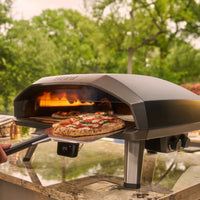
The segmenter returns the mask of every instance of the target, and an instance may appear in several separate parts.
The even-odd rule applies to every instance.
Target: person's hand
[[[12,144],[0,144],[0,163],[6,162],[7,160],[7,156],[5,152],[4,151],[4,150],[9,148],[11,145]]]

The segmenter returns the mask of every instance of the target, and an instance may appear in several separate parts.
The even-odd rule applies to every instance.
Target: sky
[[[16,20],[19,19],[30,19],[34,16],[38,15],[42,13],[42,10],[49,9],[55,9],[59,8],[72,9],[79,10],[77,11],[83,12],[84,8],[83,7],[83,0],[13,0],[12,11],[12,15]]]

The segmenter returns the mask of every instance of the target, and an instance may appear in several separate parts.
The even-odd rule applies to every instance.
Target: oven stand
[[[125,163],[124,168],[125,166],[124,173],[124,187],[128,188],[132,188],[135,189],[140,188],[140,185],[142,170],[143,157],[145,145],[145,141],[133,141],[125,140],[125,148],[124,152],[125,156]]]
[[[36,149],[37,145],[38,144],[34,145],[33,145],[29,147],[24,158],[23,159],[24,162],[30,161],[32,156]]]

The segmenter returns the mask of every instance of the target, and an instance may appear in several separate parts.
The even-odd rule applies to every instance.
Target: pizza
[[[106,115],[99,113],[89,113],[87,114],[81,114],[61,121],[52,125],[53,129],[53,135],[62,136],[68,136],[75,137],[86,136],[103,134],[111,132],[122,129],[125,125],[124,121],[120,119],[113,116]]]
[[[53,117],[51,118],[63,119],[70,118],[72,116],[76,116],[80,114],[80,112],[78,111],[73,111],[67,112],[63,111],[59,111],[55,113],[54,112],[51,116]]]

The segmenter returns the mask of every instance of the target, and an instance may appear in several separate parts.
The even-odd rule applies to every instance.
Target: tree
[[[144,65],[150,67],[149,62],[155,56],[158,61],[157,69],[161,78],[165,76],[166,64],[166,59],[174,43],[177,39],[178,36],[183,43],[185,39],[192,34],[197,36],[199,32],[197,29],[199,29],[199,4],[194,0],[178,0],[174,1],[166,0],[131,0],[133,1],[120,0],[116,1],[112,0],[96,0],[93,4],[93,8],[92,13],[96,20],[104,31],[104,37],[108,38],[105,42],[105,47],[109,47],[109,51],[114,51],[120,54],[123,52],[127,54],[127,72],[130,73],[137,70],[135,65],[133,69],[133,64],[137,63],[136,60],[140,59]],[[174,28],[170,28],[172,24]],[[121,11],[123,7],[123,14]],[[124,11],[126,7],[126,13]],[[150,71],[148,67],[147,71]],[[154,56],[151,54],[154,53]]]
[[[4,68],[3,64],[4,62],[4,56],[8,54],[8,50],[5,45],[5,36],[7,29],[9,23],[11,23],[11,19],[8,15],[11,7],[11,0],[4,0],[6,1],[0,0],[0,73]]]
[[[0,92],[0,104],[7,108],[8,108],[8,104],[11,103],[8,97],[11,91],[9,90],[5,91],[4,88],[7,83],[2,81],[2,80],[4,76],[5,69],[6,57],[10,55],[10,53],[5,40],[5,36],[7,29],[9,25],[12,21],[10,17],[9,18],[9,14],[11,6],[11,0],[4,0],[6,1],[0,0],[0,85],[1,83]],[[6,93],[6,95],[4,98],[4,94]],[[8,111],[8,110],[9,109],[5,110]]]
[[[3,25],[7,25],[5,24],[11,22],[11,18],[9,17],[9,13],[11,8],[12,2],[12,0],[0,0],[0,26]]]
[[[4,107],[6,112],[10,112],[9,108],[14,96],[15,96],[27,86],[41,77],[51,75],[58,74],[58,68],[60,61],[60,57],[57,52],[57,48],[53,42],[49,40],[47,36],[43,32],[38,30],[31,26],[29,21],[23,20],[13,22],[13,26],[8,30],[5,38],[4,39],[5,49],[7,50],[2,59],[2,70],[0,74],[0,82],[1,86],[0,93],[4,103]]]
[[[99,55],[99,47],[95,45],[95,38],[98,34],[97,28],[94,22],[87,17],[81,15],[79,12],[70,10],[59,9],[57,10],[45,10],[40,16],[34,17],[32,21],[36,28],[44,31],[55,44],[58,48],[62,59],[62,63],[60,69],[63,74],[70,73],[87,73],[96,72],[100,71],[101,66],[98,59]]]
[[[120,0],[122,1],[108,1],[94,1],[96,2],[93,7],[93,13],[96,18],[97,16],[97,21],[104,27],[109,24],[109,26],[105,29],[116,29],[113,31],[105,32],[105,37],[109,38],[110,42],[117,51],[126,52],[128,55],[127,69],[127,73],[132,73],[132,69],[133,59],[135,52],[141,48],[149,44],[160,36],[161,34],[166,33],[166,25],[165,21],[161,21],[157,20],[157,17],[154,12],[153,3],[147,3],[145,0],[139,1],[132,0],[129,6],[126,1]],[[121,15],[119,8],[124,5],[125,3],[129,10],[128,16],[125,17]],[[102,17],[104,11],[107,7],[111,7],[109,8],[110,13],[106,17]],[[113,36],[113,32],[118,32],[118,36],[114,35]]]
[[[179,76],[177,79],[178,83],[180,84],[188,82],[196,82],[200,81],[200,64],[199,66],[200,60],[200,50],[194,49],[190,44],[186,43],[181,43],[177,41],[174,45],[174,46],[171,50],[166,59],[166,64],[168,68],[169,69]]]

